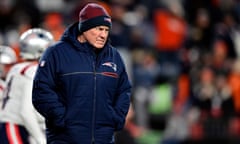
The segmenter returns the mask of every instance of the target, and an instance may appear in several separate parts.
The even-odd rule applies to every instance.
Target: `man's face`
[[[91,29],[83,33],[84,38],[92,45],[96,48],[100,49],[103,48],[107,40],[109,33],[109,27],[105,26],[98,26],[96,27]]]

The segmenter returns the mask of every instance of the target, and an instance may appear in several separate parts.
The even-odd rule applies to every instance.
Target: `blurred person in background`
[[[17,62],[17,57],[16,53],[11,47],[3,45],[0,45],[0,106],[1,106],[3,98],[3,92],[6,86],[5,83],[5,79],[8,72],[9,68]]]
[[[205,67],[202,67],[200,72],[199,75],[198,83],[194,84],[193,87],[193,96],[194,98],[193,105],[198,107],[202,112],[204,114],[209,114],[211,110],[211,103],[212,99],[216,93],[216,87],[214,83],[215,75],[216,75],[212,68],[208,66],[203,66]]]
[[[34,109],[31,102],[32,90],[32,84],[38,62],[38,60],[45,49],[54,42],[53,37],[51,33],[43,29],[39,28],[34,28],[26,31],[21,35],[19,40],[20,46],[20,55],[23,61],[12,66],[8,73],[6,77],[6,87],[4,91],[4,98],[0,115],[0,130],[1,144],[18,143],[22,143],[27,144],[31,143],[38,144],[42,144],[46,143],[45,132],[44,118],[39,114]]]
[[[142,137],[145,131],[145,128],[137,125],[135,121],[134,122],[135,116],[135,109],[134,109],[132,104],[131,103],[129,110],[129,111],[126,118],[126,123],[123,130],[115,134],[115,144],[138,144],[138,138],[139,140],[141,136]]]
[[[232,96],[234,103],[234,108],[237,115],[238,117],[240,114],[240,92],[239,94],[240,90],[240,82],[239,84],[240,78],[240,60],[238,59],[237,58],[234,62],[231,70],[228,77],[228,81],[231,91]]]
[[[59,40],[65,29],[66,28],[63,20],[63,14],[58,12],[49,12],[45,14],[44,19],[42,23],[42,28],[46,29],[47,30],[53,34],[54,38],[55,41]]]
[[[161,75],[175,79],[173,78],[177,78],[181,71],[181,67],[180,63],[181,61],[180,56],[180,52],[182,51],[187,34],[187,24],[185,19],[184,18],[184,12],[182,6],[179,1],[174,0],[171,0],[163,2],[162,7],[160,7],[154,11],[153,16],[153,22],[156,32],[155,46],[158,54],[158,60],[162,68]]]
[[[134,53],[134,58],[133,56],[134,66],[134,104],[135,110],[136,122],[139,126],[148,127],[147,121],[148,117],[146,106],[150,98],[150,89],[155,85],[155,81],[157,78],[160,72],[160,66],[157,61],[156,55],[152,52],[145,50],[139,50],[135,52]]]

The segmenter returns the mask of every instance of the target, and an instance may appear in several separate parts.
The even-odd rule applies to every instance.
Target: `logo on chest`
[[[105,66],[110,67],[114,70],[115,73],[117,70],[117,65],[115,63],[111,62],[106,62],[101,65]]]

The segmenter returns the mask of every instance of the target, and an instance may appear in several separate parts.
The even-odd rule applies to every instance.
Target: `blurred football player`
[[[16,53],[11,47],[3,45],[0,45],[0,105],[1,105],[3,98],[3,91],[5,88],[5,81],[6,75],[10,67],[17,62],[17,57]]]
[[[4,96],[1,113],[0,114],[0,132],[1,144],[45,144],[46,142],[45,129],[44,118],[33,108],[32,103],[32,83],[38,63],[38,61],[45,49],[53,43],[54,43],[53,37],[51,33],[43,29],[39,28],[34,28],[26,31],[20,36],[20,42],[19,40],[20,48],[20,56],[23,61],[12,66],[7,75],[6,80],[6,87],[4,91]]]

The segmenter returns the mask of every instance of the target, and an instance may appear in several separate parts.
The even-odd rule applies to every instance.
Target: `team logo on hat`
[[[106,18],[105,16],[104,21],[110,22],[108,23],[111,23],[111,18]]]

